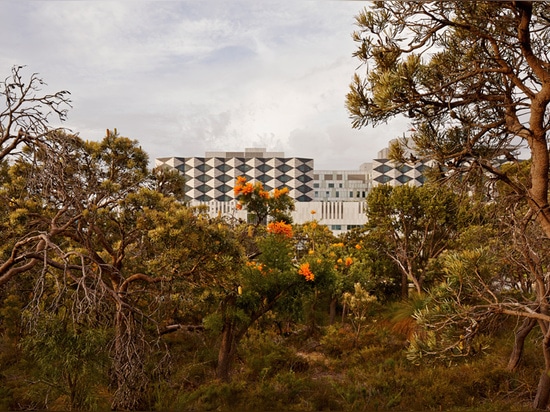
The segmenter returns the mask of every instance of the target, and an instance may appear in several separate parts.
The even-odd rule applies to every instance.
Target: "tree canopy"
[[[397,116],[407,116],[413,129],[411,140],[420,157],[434,159],[451,170],[479,169],[491,176],[507,182],[517,194],[527,199],[545,233],[550,236],[550,211],[548,203],[548,171],[549,161],[546,136],[549,125],[547,110],[550,99],[550,64],[547,46],[550,39],[548,15],[550,8],[547,2],[516,1],[419,1],[415,2],[379,1],[356,17],[358,29],[353,34],[358,47],[354,55],[365,64],[366,75],[356,74],[347,97],[347,106],[354,127],[359,128],[370,124],[377,125]],[[530,180],[526,186],[501,169],[499,160],[517,160],[517,150],[524,143],[532,160]]]
[[[550,162],[547,137],[549,125],[548,106],[550,102],[550,56],[548,48],[550,37],[550,5],[546,2],[524,1],[419,1],[413,2],[377,1],[356,16],[357,28],[353,36],[358,45],[355,55],[365,66],[365,75],[356,74],[347,97],[347,106],[354,128],[377,125],[397,116],[406,116],[412,127],[410,144],[421,160],[434,159],[443,175],[460,177],[465,173],[476,173],[485,178],[485,184],[504,182],[510,190],[489,190],[488,194],[501,202],[505,193],[512,195],[507,202],[511,209],[501,211],[501,218],[511,224],[523,245],[538,241],[529,225],[536,220],[545,238],[550,238],[550,207],[548,199],[549,168]],[[549,285],[540,262],[540,252],[532,248],[523,257],[523,263],[535,288],[535,295],[515,299],[504,299],[501,288],[497,294],[486,278],[480,275],[474,281],[481,282],[477,289],[487,293],[485,310],[493,310],[537,320],[545,337],[542,347],[545,363],[535,402],[536,407],[545,409],[550,398],[550,321],[547,298]],[[519,167],[510,167],[508,163],[517,163],[520,149],[528,157],[529,175],[517,172]],[[447,263],[453,262],[451,271],[470,273],[473,266],[465,266],[457,256],[447,258]],[[467,252],[468,257],[475,260],[473,252]]]

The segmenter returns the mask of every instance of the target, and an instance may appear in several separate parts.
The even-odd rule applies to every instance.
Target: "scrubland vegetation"
[[[373,187],[366,200],[367,224],[336,239],[313,211],[309,223],[296,226],[289,217],[294,204],[285,187],[268,190],[242,173],[233,189],[240,209],[247,210],[247,222],[228,216],[209,217],[204,207],[191,207],[185,202],[183,177],[171,170],[149,170],[149,158],[137,142],[108,129],[102,142],[87,141],[73,132],[50,127],[50,116],[65,117],[70,104],[68,92],[45,93],[39,75],[24,76],[24,67],[15,67],[0,87],[5,106],[0,114],[0,408],[14,410],[359,410],[516,410],[547,409],[550,399],[550,261],[549,153],[547,144],[550,79],[547,44],[550,10],[547,2],[374,2],[357,17],[357,57],[365,64],[366,76],[356,75],[346,101],[354,126],[379,125],[400,114],[411,119],[411,135],[391,147],[391,158],[397,163],[431,161],[423,187]]]

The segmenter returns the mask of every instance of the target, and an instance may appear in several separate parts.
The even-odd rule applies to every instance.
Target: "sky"
[[[47,84],[43,91],[69,90],[73,106],[64,125],[85,140],[101,140],[107,129],[117,129],[120,135],[137,140],[151,158],[203,156],[206,151],[240,151],[252,147],[262,147],[270,151],[283,151],[287,157],[314,158],[316,169],[357,169],[362,163],[370,161],[394,138],[407,131],[406,121],[400,119],[375,128],[353,129],[345,105],[345,98],[355,70],[364,75],[364,69],[352,55],[356,47],[350,34],[356,29],[354,17],[369,3],[364,1],[319,0],[93,1],[2,1],[2,23],[0,27],[0,78],[7,78],[13,65],[26,65],[23,74],[38,73]]]

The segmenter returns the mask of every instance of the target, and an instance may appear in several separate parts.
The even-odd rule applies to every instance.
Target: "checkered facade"
[[[156,158],[156,165],[177,169],[185,178],[185,188],[186,200],[191,201],[207,202],[214,201],[227,202],[235,200],[234,189],[237,177],[244,176],[251,182],[261,182],[266,190],[270,191],[276,188],[280,189],[286,186],[289,190],[289,195],[298,202],[308,202],[313,200],[313,159],[298,158],[294,157],[290,158],[283,157],[282,153],[267,153],[261,149],[248,149],[244,152],[220,152],[206,153],[205,157],[183,157]]]
[[[430,167],[428,163],[419,161],[414,163],[409,163],[397,164],[393,161],[388,159],[374,159],[372,163],[372,178],[373,186],[384,184],[392,186],[398,186],[406,184],[413,186],[420,186],[424,184],[425,180],[424,172]]]

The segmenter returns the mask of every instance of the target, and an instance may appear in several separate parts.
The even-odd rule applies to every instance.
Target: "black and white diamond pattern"
[[[299,201],[313,201],[313,159],[291,157],[291,158],[284,157],[284,153],[269,153],[262,149],[247,149],[243,152],[214,152],[210,157],[208,152],[204,157],[182,157],[156,158],[156,167],[168,167],[177,169],[183,174],[186,180],[185,190],[186,194],[186,200],[195,200],[203,202],[212,200],[225,201],[235,200],[232,189],[235,185],[237,177],[244,176],[251,182],[258,181],[263,183],[266,190],[287,187],[292,198]]]

